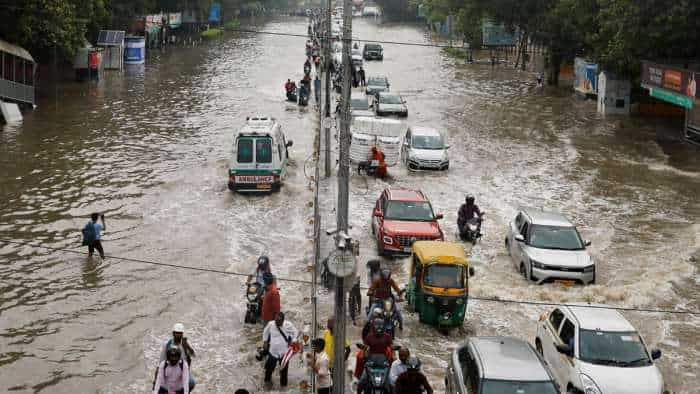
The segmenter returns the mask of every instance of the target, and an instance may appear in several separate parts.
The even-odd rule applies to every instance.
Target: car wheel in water
[[[529,270],[527,274],[527,279],[530,281],[535,281],[532,270],[533,270],[532,262],[530,262],[529,266]]]
[[[523,277],[527,278],[527,275],[524,263],[522,261],[519,266],[519,272]]]
[[[580,394],[580,391],[573,387],[568,387],[567,390],[567,394]]]

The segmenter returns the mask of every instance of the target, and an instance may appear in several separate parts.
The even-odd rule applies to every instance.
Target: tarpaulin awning
[[[0,40],[0,51],[8,53],[26,60],[30,61],[34,63],[35,62],[33,58],[29,52],[25,49],[17,45],[11,44],[1,39]]]

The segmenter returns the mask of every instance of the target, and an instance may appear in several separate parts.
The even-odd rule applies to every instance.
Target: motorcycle
[[[370,354],[364,362],[364,369],[365,381],[359,388],[359,393],[372,394],[390,394],[389,381],[389,377],[390,365],[386,355],[380,354]],[[365,345],[358,344],[356,345],[362,349]]]
[[[476,244],[477,240],[482,237],[480,222],[484,214],[483,212],[479,218],[473,218],[467,221],[463,229],[459,235],[461,240],[469,242],[472,242],[472,244]]]
[[[392,339],[394,339],[396,329],[400,324],[397,308],[395,300],[392,295],[392,298],[381,300],[376,299],[373,297],[370,298],[370,302],[366,310],[367,315],[369,316],[372,310],[377,307],[379,303],[383,303],[381,317],[384,321],[384,328],[385,332],[391,335]]]
[[[286,92],[286,96],[287,100],[293,102],[297,102],[297,90],[296,88],[292,90]]]
[[[256,324],[260,317],[262,304],[263,286],[257,282],[247,283],[246,296],[247,306],[247,310],[245,315],[244,322],[250,324]]]

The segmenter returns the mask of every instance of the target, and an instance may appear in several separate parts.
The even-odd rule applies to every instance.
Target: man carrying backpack
[[[187,362],[182,359],[181,350],[177,347],[171,347],[167,349],[167,359],[160,362],[153,388],[153,394],[188,394],[192,391],[189,385],[189,368]]]
[[[91,214],[91,219],[84,227],[82,231],[83,235],[83,245],[88,246],[89,256],[91,258],[96,248],[99,253],[101,258],[105,260],[105,256],[103,248],[101,244],[101,232],[106,230],[106,226],[104,216],[104,214],[100,215],[96,213]],[[98,217],[100,218],[102,223],[98,223]]]
[[[195,355],[195,352],[188,342],[186,337],[184,337],[184,325],[180,323],[176,323],[173,328],[173,337],[166,342],[163,347],[161,352],[160,359],[161,363],[167,360],[168,351],[173,348],[178,349],[181,361],[186,361],[188,368],[188,387],[189,391],[193,390],[196,383],[188,367],[191,366],[192,359]]]

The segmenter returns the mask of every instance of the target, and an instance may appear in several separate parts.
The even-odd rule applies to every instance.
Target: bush
[[[240,27],[240,21],[237,19],[232,19],[224,24],[224,30],[230,31],[239,29]]]
[[[208,29],[208,30],[201,32],[201,37],[204,39],[213,39],[219,36],[223,33],[223,29],[213,28]]]
[[[461,59],[466,59],[467,57],[467,53],[465,49],[453,47],[442,48],[442,52],[449,56],[450,56]]]

